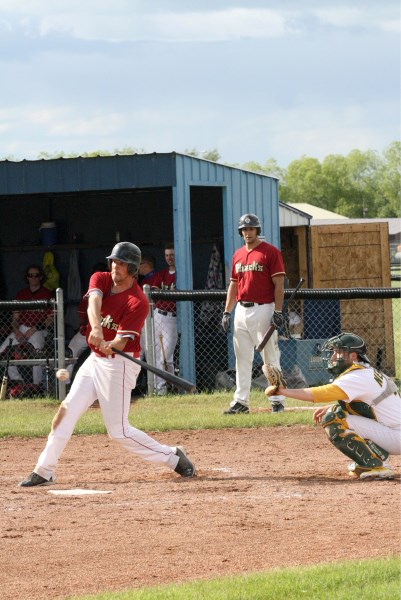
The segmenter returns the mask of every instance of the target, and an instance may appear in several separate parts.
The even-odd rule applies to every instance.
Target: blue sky
[[[203,0],[52,0],[0,0],[0,72],[2,87],[0,107],[0,158],[34,159],[42,152],[83,153],[101,149],[111,151],[128,146],[148,152],[183,152],[194,147],[200,152],[217,147],[223,163],[242,164],[251,160],[263,163],[272,156],[283,167],[305,154],[320,159],[331,153],[347,154],[353,148],[382,151],[392,140],[400,139],[400,1],[340,0],[257,1]]]

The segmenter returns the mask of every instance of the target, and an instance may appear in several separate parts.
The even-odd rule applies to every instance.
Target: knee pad
[[[324,416],[322,420],[322,424],[331,443],[344,454],[353,460],[359,465],[370,467],[375,467],[382,466],[383,462],[388,458],[389,453],[379,446],[369,440],[365,440],[349,429],[346,420],[346,415],[340,406],[333,406]]]

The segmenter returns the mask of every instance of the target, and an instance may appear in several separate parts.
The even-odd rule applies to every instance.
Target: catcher
[[[351,333],[342,333],[326,341],[322,349],[323,358],[334,379],[331,383],[322,386],[300,389],[288,389],[280,371],[269,365],[264,365],[263,370],[271,385],[264,390],[267,396],[278,393],[284,396],[304,401],[319,403],[335,402],[335,404],[316,409],[313,416],[316,423],[322,423],[331,443],[339,450],[353,461],[348,466],[348,473],[363,480],[376,479],[394,479],[394,470],[388,461],[389,455],[401,455],[401,398],[397,387],[391,379],[370,365],[364,340],[358,335]]]

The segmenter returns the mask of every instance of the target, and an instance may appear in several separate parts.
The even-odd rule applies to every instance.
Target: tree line
[[[304,155],[290,163],[286,168],[280,167],[274,158],[268,158],[264,164],[252,161],[241,164],[224,164],[274,177],[279,180],[279,197],[281,202],[306,203],[329,210],[350,218],[383,218],[400,217],[401,209],[401,141],[394,141],[387,146],[382,153],[372,150],[362,151],[355,148],[345,156],[338,154],[329,154],[322,160]],[[51,154],[42,151],[37,158],[42,159],[66,158],[142,154],[146,150],[129,147],[125,147],[111,152],[99,150],[82,154],[66,154],[62,152]],[[221,156],[216,148],[201,152],[193,148],[184,150],[185,154],[220,163]]]

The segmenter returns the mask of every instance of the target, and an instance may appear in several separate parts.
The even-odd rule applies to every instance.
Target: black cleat
[[[51,485],[55,483],[55,478],[51,477],[50,480],[47,480],[36,473],[32,472],[26,479],[18,484],[21,487],[27,487],[40,486]]]
[[[276,403],[272,405],[272,412],[278,413],[279,412],[283,412],[284,410],[284,405],[281,403]]]
[[[222,413],[225,414],[238,414],[240,413],[249,414],[249,407],[242,404],[238,402],[237,402],[231,407]]]
[[[196,470],[194,465],[187,457],[185,449],[181,446],[177,446],[176,450],[176,454],[179,458],[179,461],[177,465],[174,470],[182,477],[186,478],[190,478],[196,476]]]

